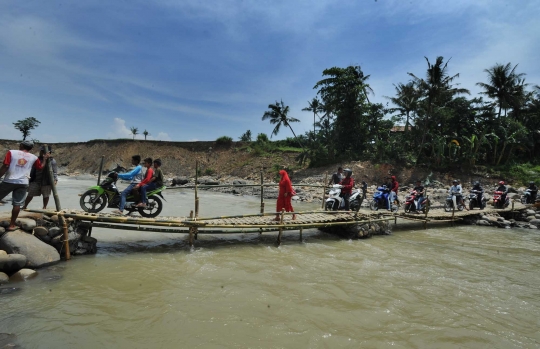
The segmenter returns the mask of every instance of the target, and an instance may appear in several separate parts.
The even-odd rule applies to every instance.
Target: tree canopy
[[[41,123],[36,118],[32,117],[27,117],[29,118],[23,119],[13,123],[14,127],[22,133],[23,139],[24,141],[30,134],[32,129],[35,129]]]

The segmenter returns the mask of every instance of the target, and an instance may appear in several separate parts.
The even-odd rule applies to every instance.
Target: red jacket
[[[153,176],[153,172],[154,172],[152,168],[151,167],[147,169],[145,176],[145,178],[141,181],[139,185],[141,186],[149,184]]]
[[[391,183],[391,191],[394,191],[397,195],[398,191],[399,183],[395,180]]]
[[[342,194],[351,194],[354,186],[354,179],[351,177],[347,178],[347,177],[343,179],[342,180],[340,183],[342,186]]]

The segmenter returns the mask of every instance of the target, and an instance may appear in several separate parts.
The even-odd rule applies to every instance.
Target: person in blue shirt
[[[113,213],[117,213],[122,214],[126,203],[127,196],[131,193],[132,189],[136,186],[141,182],[143,177],[142,168],[140,164],[141,160],[141,155],[133,155],[132,158],[132,164],[136,167],[128,173],[122,173],[118,174],[118,178],[126,180],[132,180],[129,186],[121,193],[121,197],[119,206],[118,210],[113,211]]]

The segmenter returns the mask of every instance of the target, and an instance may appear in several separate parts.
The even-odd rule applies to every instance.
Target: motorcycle
[[[534,204],[533,199],[532,190],[530,189],[526,189],[521,198],[521,203],[524,204]]]
[[[344,198],[340,196],[342,187],[342,185],[338,184],[334,184],[330,190],[325,205],[325,210],[332,211],[341,210],[345,210],[345,202]],[[357,189],[354,189],[351,194],[349,201],[349,206],[350,210],[354,211],[358,211],[362,203],[362,199],[361,190]]]
[[[454,209],[454,205],[453,196],[457,197],[456,198],[456,205],[457,210],[462,211],[463,211],[465,207],[462,203],[462,194],[457,193],[455,192],[451,192],[453,193],[449,193],[447,197],[445,202],[444,209],[446,212],[450,212]]]
[[[493,197],[493,204],[494,208],[498,208],[500,209],[508,207],[510,202],[510,200],[507,195],[503,203],[502,199],[501,201],[503,193],[505,192],[499,191],[495,191]]]
[[[479,196],[477,195],[482,193],[481,191],[472,189],[469,194],[469,209],[472,211],[475,207],[479,207],[481,211],[485,208],[487,200],[482,194],[482,198],[479,203],[478,197]]]
[[[413,212],[417,212],[421,211],[426,214],[428,210],[429,212],[429,204],[430,202],[428,197],[422,196],[421,202],[420,205],[420,209],[417,209],[417,201],[418,203],[417,197],[417,193],[414,189],[410,194],[406,196],[404,209],[406,213]]]
[[[86,212],[95,213],[102,211],[105,207],[112,208],[119,208],[121,194],[116,186],[118,175],[116,172],[110,172],[106,177],[99,185],[90,187],[84,194],[81,194],[80,203],[81,208]],[[137,210],[142,217],[153,218],[157,216],[161,213],[163,206],[161,199],[165,200],[161,192],[166,189],[166,185],[147,192],[148,201],[145,207],[136,207],[138,199],[133,195],[128,195],[124,209],[130,214]]]
[[[377,191],[373,195],[373,199],[370,204],[370,209],[375,211],[379,209],[386,209],[387,207],[388,197],[391,190],[385,185],[384,185],[377,188]],[[398,200],[394,200],[391,204],[391,212],[397,212],[399,208]]]

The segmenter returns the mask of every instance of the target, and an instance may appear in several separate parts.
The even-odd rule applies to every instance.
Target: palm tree
[[[146,140],[148,135],[150,135],[150,133],[145,129],[143,133],[144,137],[145,137],[145,142]]]
[[[406,84],[399,83],[398,85],[394,85],[396,92],[396,97],[385,97],[398,107],[390,109],[390,112],[398,111],[402,114],[400,116],[406,115],[405,133],[408,131],[410,117],[410,113],[416,111],[418,105],[418,101],[421,95],[420,90],[416,86],[415,81],[411,81]]]
[[[290,128],[290,129],[294,136],[299,142],[304,149],[302,144],[297,137],[290,124],[290,123],[295,122],[299,122],[300,120],[288,116],[289,106],[285,106],[281,99],[281,102],[277,102],[268,106],[269,110],[265,112],[262,118],[263,121],[269,119],[271,124],[275,124],[276,125],[273,131],[272,130],[272,135],[277,135],[282,125]]]
[[[314,134],[315,132],[316,117],[318,112],[322,111],[322,105],[320,101],[316,98],[313,98],[312,101],[308,101],[309,106],[305,108],[302,109],[302,111],[308,111],[313,112],[314,116],[314,122],[313,127],[314,125]]]
[[[133,135],[133,139],[134,141],[134,137],[138,134],[138,128],[134,127],[131,127],[130,129]]]
[[[505,115],[507,109],[515,103],[524,93],[524,87],[527,85],[524,81],[524,73],[517,74],[515,71],[518,65],[517,64],[512,68],[510,63],[503,65],[498,63],[494,66],[484,70],[488,75],[488,83],[484,83],[480,82],[476,84],[484,89],[486,91],[480,93],[484,94],[493,99],[497,102],[499,108],[498,113],[498,117],[500,117],[502,109],[505,109]]]
[[[424,122],[424,130],[420,147],[420,151],[424,144],[429,125],[436,125],[439,123],[433,120],[436,108],[444,108],[446,103],[452,100],[453,97],[458,94],[470,94],[469,90],[462,88],[457,88],[452,85],[455,79],[459,77],[459,74],[449,76],[447,70],[449,59],[445,64],[443,56],[438,56],[434,64],[429,63],[429,58],[425,57],[428,67],[425,79],[422,79],[411,73],[407,73],[413,78],[414,82],[423,93],[425,105],[425,112],[426,116]]]
[[[369,93],[374,94],[374,93],[373,89],[365,82],[370,78],[370,75],[364,75],[363,71],[362,71],[360,66],[354,66],[353,69],[352,73],[353,75],[358,81],[360,83],[361,89],[369,105],[370,103],[368,96]]]

